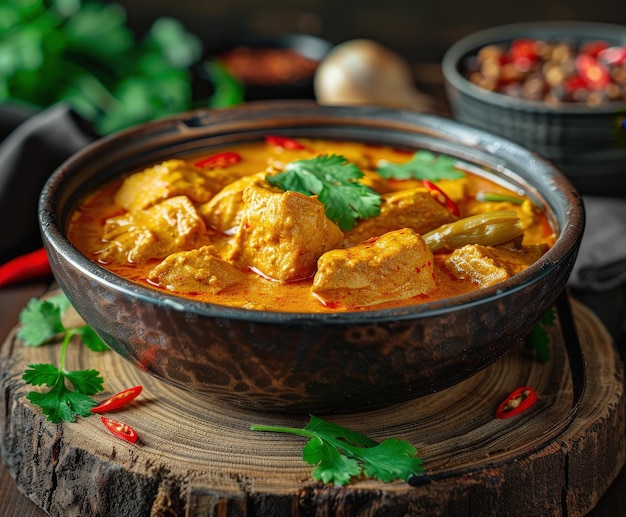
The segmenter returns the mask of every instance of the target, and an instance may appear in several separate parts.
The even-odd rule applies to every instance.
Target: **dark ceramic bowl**
[[[49,179],[40,197],[40,224],[54,274],[79,313],[113,349],[136,366],[173,385],[240,406],[271,411],[329,412],[352,411],[397,403],[448,387],[470,376],[503,356],[531,330],[564,288],[576,257],[584,225],[582,201],[568,180],[550,164],[513,143],[443,118],[415,113],[365,107],[321,107],[305,101],[255,103],[224,111],[199,111],[136,127],[88,146],[63,164]],[[264,312],[199,303],[139,286],[108,272],[82,254],[66,239],[65,230],[75,200],[100,184],[124,172],[214,146],[260,139],[269,132],[297,137],[316,137],[369,142],[444,153],[492,171],[496,176],[525,189],[547,213],[559,236],[554,247],[526,271],[496,286],[451,299],[393,309],[349,313],[315,314]]]
[[[582,194],[626,195],[626,131],[623,126],[626,115],[626,102],[618,101],[596,107],[575,103],[562,104],[558,107],[551,107],[541,101],[531,101],[492,92],[474,84],[464,77],[463,70],[468,57],[476,55],[481,48],[491,44],[508,45],[516,38],[545,39],[551,41],[568,41],[576,44],[603,39],[613,45],[626,46],[626,26],[598,23],[576,22],[540,22],[508,25],[489,29],[467,36],[450,47],[443,57],[442,68],[447,95],[453,115],[459,121],[487,130],[518,143],[541,154],[562,170]]]
[[[315,63],[319,64],[333,46],[330,42],[319,37],[301,33],[286,33],[272,35],[248,34],[236,36],[210,50],[207,59],[218,58],[223,59],[227,69],[229,64],[228,55],[235,50],[243,51],[248,57],[244,60],[240,54],[238,69],[242,69],[246,61],[250,63],[249,70],[241,70],[244,79],[240,78],[243,88],[244,97],[246,101],[298,99],[314,99],[314,76],[316,68],[307,68],[303,70],[290,70],[289,66],[298,67],[299,60],[274,56],[281,61],[274,66],[272,62],[263,65],[255,58],[254,51],[288,51],[310,61],[311,66]]]

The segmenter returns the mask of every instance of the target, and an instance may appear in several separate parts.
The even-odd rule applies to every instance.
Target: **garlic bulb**
[[[415,88],[412,74],[408,63],[398,54],[374,41],[366,39],[355,39],[340,44],[334,47],[320,64],[315,74],[314,83],[316,99],[319,104],[330,105],[376,105],[385,107],[423,111],[430,111],[430,98]]]

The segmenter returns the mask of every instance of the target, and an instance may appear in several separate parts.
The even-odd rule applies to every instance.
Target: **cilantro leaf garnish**
[[[108,350],[109,348],[95,332],[90,326],[85,326],[77,329],[77,330],[81,337],[83,343],[92,351],[96,352],[100,352]]]
[[[22,340],[28,346],[40,346],[57,334],[66,330],[61,321],[62,314],[60,306],[49,300],[47,301],[34,298],[28,302],[26,307],[20,312],[20,321],[22,324],[17,333],[17,337]]]
[[[543,364],[547,363],[551,355],[551,350],[550,346],[551,342],[550,336],[547,329],[554,324],[555,318],[555,313],[554,308],[550,308],[542,317],[532,330],[525,340],[525,345],[534,352],[536,358]]]
[[[97,394],[103,387],[103,380],[96,370],[88,370],[68,372],[57,368],[50,364],[42,363],[38,364],[30,364],[22,377],[24,381],[35,386],[45,385],[52,388],[46,393],[34,392],[28,393],[26,397],[30,402],[40,407],[49,420],[54,423],[65,421],[70,422],[74,421],[77,415],[85,417],[91,414],[90,410],[97,404],[89,395]],[[67,386],[66,381],[75,389],[73,391]]]
[[[363,172],[355,165],[342,156],[334,155],[322,155],[311,159],[299,160],[291,162],[286,166],[284,171],[266,178],[270,185],[308,195],[316,195],[325,208],[326,216],[344,231],[352,229],[359,218],[366,218],[378,216],[380,212],[381,196],[368,186],[361,184],[358,180],[363,177]]]
[[[378,165],[378,172],[383,178],[402,180],[414,179],[434,181],[445,179],[457,179],[465,177],[465,173],[455,168],[456,159],[452,157],[444,155],[437,156],[432,152],[424,150],[419,150],[413,154],[409,160],[403,163],[394,163],[386,161],[381,161]]]
[[[68,346],[73,336],[79,335],[83,341],[92,351],[101,351],[109,349],[106,345],[89,326],[66,329],[62,321],[62,315],[70,304],[68,299],[62,294],[43,301],[35,298],[31,299],[20,315],[21,326],[16,335],[28,346],[39,346],[48,341],[56,335],[63,334],[60,356],[60,367],[46,363],[30,364],[22,377],[25,382],[34,386],[46,386],[51,389],[46,392],[33,391],[27,394],[27,400],[40,407],[49,420],[54,423],[62,421],[73,422],[77,416],[90,416],[90,409],[97,404],[91,396],[103,390],[103,379],[95,369],[69,371],[65,369],[65,358]]]
[[[312,473],[312,478],[325,483],[332,482],[337,485],[345,485],[354,478],[361,475],[387,482],[397,479],[408,480],[415,475],[424,471],[421,460],[417,455],[417,450],[405,440],[389,439],[379,443],[361,434],[323,420],[312,415],[308,424],[303,429],[290,427],[255,425],[251,426],[251,430],[289,433],[310,438],[303,450],[303,460],[316,467]]]

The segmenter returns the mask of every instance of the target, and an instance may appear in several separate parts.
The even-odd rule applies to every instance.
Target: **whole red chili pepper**
[[[280,136],[273,135],[269,135],[265,137],[265,141],[268,145],[272,145],[277,147],[281,147],[287,149],[295,150],[302,149],[307,149],[307,147],[295,140],[291,138]]]
[[[117,409],[125,405],[137,397],[142,392],[142,386],[139,385],[134,387],[124,390],[110,397],[91,409],[91,413],[100,413]]]
[[[460,211],[457,205],[451,200],[447,194],[436,185],[428,180],[423,179],[422,183],[434,196],[437,201],[441,204],[449,209],[455,216],[460,217]]]
[[[25,280],[48,277],[52,274],[47,255],[43,247],[37,250],[17,257],[0,266],[0,287]]]
[[[518,415],[534,405],[537,400],[537,395],[534,389],[529,386],[522,386],[515,390],[501,402],[496,411],[496,418],[501,419],[506,419]]]
[[[131,443],[135,443],[138,439],[138,435],[136,431],[129,425],[123,422],[118,421],[101,415],[101,419],[106,428],[115,436],[127,442]]]
[[[224,168],[237,163],[241,161],[241,157],[238,153],[232,152],[220,152],[201,159],[193,164],[197,167],[208,169],[215,168]]]

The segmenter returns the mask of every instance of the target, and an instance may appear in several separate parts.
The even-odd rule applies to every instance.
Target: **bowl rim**
[[[99,139],[80,150],[59,166],[46,181],[39,198],[39,222],[44,244],[50,255],[52,249],[92,281],[105,286],[110,290],[171,309],[201,316],[241,320],[259,323],[297,325],[330,325],[351,323],[356,324],[425,318],[471,308],[491,300],[496,300],[523,289],[529,284],[540,282],[556,268],[560,260],[575,258],[582,238],[585,220],[583,201],[567,177],[552,164],[539,155],[513,142],[442,116],[387,108],[355,106],[320,106],[312,101],[257,101],[226,109],[201,109],[142,124]],[[313,313],[281,312],[254,310],[200,302],[140,285],[112,273],[83,254],[69,241],[60,227],[56,204],[59,188],[66,188],[73,171],[90,160],[94,150],[104,151],[127,138],[150,135],[156,136],[191,122],[192,127],[197,119],[215,122],[215,117],[236,118],[238,114],[275,115],[280,108],[289,108],[289,115],[281,117],[287,122],[284,127],[293,128],[293,113],[302,110],[307,114],[312,108],[316,115],[332,116],[337,119],[360,120],[371,123],[382,117],[386,120],[393,116],[407,127],[419,127],[429,133],[464,146],[488,147],[495,142],[513,159],[523,160],[541,169],[547,190],[556,191],[555,182],[562,185],[560,193],[567,198],[568,223],[562,227],[555,243],[541,258],[524,271],[496,285],[450,298],[386,309],[367,309],[356,311]]]
[[[552,114],[577,115],[598,115],[615,114],[626,110],[626,101],[614,101],[598,107],[592,107],[582,103],[564,103],[558,106],[550,106],[543,102],[516,98],[508,95],[487,90],[476,85],[464,77],[459,70],[461,59],[490,43],[504,43],[519,37],[539,37],[539,35],[554,39],[564,38],[577,39],[602,39],[612,41],[621,40],[621,45],[626,45],[626,26],[612,23],[561,20],[559,21],[544,21],[513,23],[488,28],[469,34],[452,44],[444,53],[441,66],[444,79],[457,90],[468,96],[486,103],[498,105],[503,108]]]

